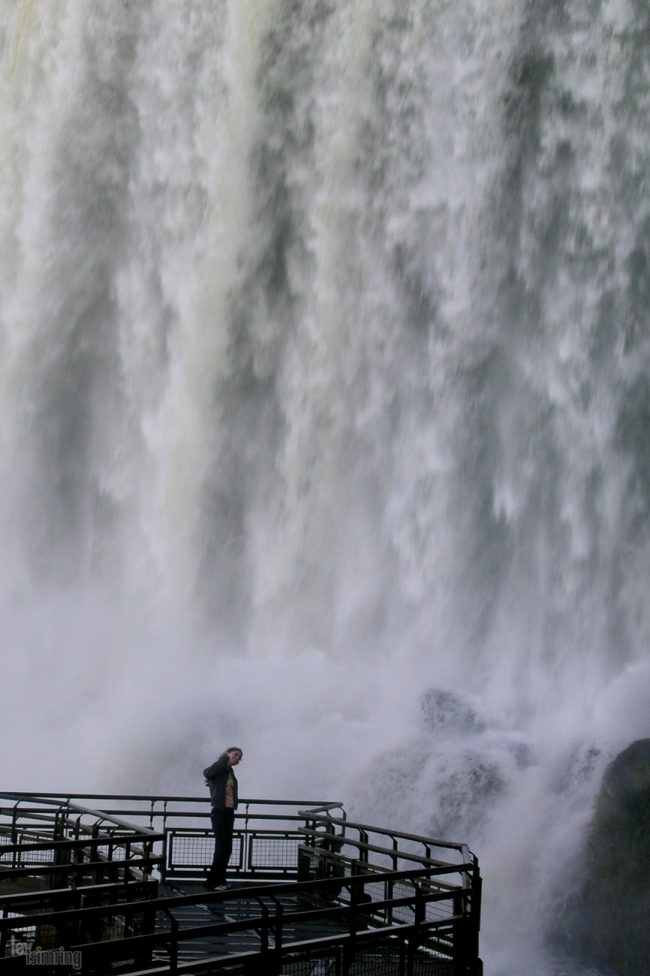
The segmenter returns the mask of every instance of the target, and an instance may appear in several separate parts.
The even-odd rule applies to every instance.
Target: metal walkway
[[[0,793],[0,975],[25,972],[28,958],[74,953],[74,970],[83,976],[176,974],[246,976],[483,976],[478,949],[481,883],[477,860],[466,846],[348,821],[340,803],[308,805],[294,801],[245,800],[237,817],[228,891],[212,892],[202,888],[213,844],[206,799],[193,797],[69,796]]]
[[[216,923],[240,923],[243,927],[253,917],[260,914],[260,897],[247,897],[247,885],[232,886],[227,894],[216,897],[197,884],[191,883],[166,883],[161,885],[158,897],[191,896],[200,896],[202,900],[181,905],[173,909],[172,913],[182,934],[183,930],[210,926]],[[263,945],[263,933],[248,926],[241,929],[180,942],[178,963],[198,961],[207,956],[228,956],[260,952]],[[348,930],[344,924],[321,918],[302,921],[299,925],[290,921],[283,928],[283,942],[294,943],[318,939],[343,933]],[[296,895],[283,896],[279,893],[272,898],[275,903],[281,905],[284,912],[288,917],[314,908],[313,902]],[[154,960],[169,963],[169,951],[158,949],[154,953]],[[167,931],[162,918],[158,915],[157,931]],[[274,944],[274,935],[269,934],[270,949]]]

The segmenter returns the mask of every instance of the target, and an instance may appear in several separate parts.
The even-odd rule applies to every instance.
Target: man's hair
[[[235,751],[239,753],[242,758],[243,756],[243,751],[240,747],[236,746],[231,746],[226,749],[225,752],[228,753]]]

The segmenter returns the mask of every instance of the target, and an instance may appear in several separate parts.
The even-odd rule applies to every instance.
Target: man
[[[204,886],[210,890],[225,890],[227,866],[232,852],[234,816],[238,800],[238,784],[233,769],[242,760],[243,752],[239,747],[230,747],[211,765],[204,770],[204,775],[209,788],[212,807],[211,820],[215,838],[215,846],[213,860]]]

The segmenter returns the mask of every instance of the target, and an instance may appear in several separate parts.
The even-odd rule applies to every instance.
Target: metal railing
[[[105,812],[85,806],[68,798],[49,798],[19,794],[0,793],[0,881],[5,881],[38,876],[52,884],[67,876],[77,882],[91,876],[94,884],[114,880],[117,875],[136,880],[149,877],[164,862],[161,854],[155,852],[164,846],[164,833],[143,825],[137,825]]]
[[[26,948],[67,944],[79,938],[106,938],[114,932],[117,913],[114,909],[107,913],[103,922],[98,917],[90,930],[83,929],[81,909],[109,902],[122,906],[129,903],[140,907],[130,914],[130,926],[139,931],[153,931],[154,919],[145,906],[158,892],[158,881],[152,877],[165,861],[155,848],[164,846],[164,834],[65,798],[47,798],[22,794],[1,793],[0,800],[0,960],[8,961],[23,956]]]
[[[210,807],[207,799],[194,796],[151,796],[120,794],[107,796],[91,793],[68,794],[40,793],[37,798],[29,794],[0,794],[0,852],[2,848],[3,819],[2,798],[10,796],[16,802],[12,810],[14,831],[25,830],[31,834],[38,822],[33,817],[48,803],[61,810],[88,809],[81,804],[101,804],[102,812],[93,811],[97,817],[114,824],[128,823],[131,829],[146,830],[156,835],[152,848],[163,862],[158,864],[158,875],[165,880],[202,880],[212,858],[213,836],[210,820]],[[337,811],[346,818],[341,802],[277,800],[251,798],[240,801],[233,834],[233,852],[228,873],[236,880],[285,880],[296,876],[297,848],[303,841],[301,830],[305,824],[304,808]]]
[[[82,973],[107,972],[117,964],[132,972],[195,972],[331,974],[390,972],[404,976],[421,973],[479,976],[482,970],[478,952],[481,886],[477,860],[466,846],[348,821],[340,802],[243,800],[235,823],[235,843],[228,875],[237,885],[227,892],[192,892],[192,883],[204,879],[213,852],[208,803],[196,797],[0,794],[0,968],[19,964],[18,953],[26,946],[64,946],[80,953]],[[29,880],[39,891],[9,890]]]

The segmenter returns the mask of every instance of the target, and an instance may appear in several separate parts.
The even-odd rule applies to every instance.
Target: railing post
[[[165,909],[165,914],[168,918],[170,923],[171,937],[169,945],[169,974],[177,973],[178,965],[178,937],[179,925],[178,921],[168,909]]]
[[[453,976],[467,976],[466,955],[467,926],[465,918],[461,918],[454,919],[453,926]]]
[[[470,910],[467,918],[468,932],[468,956],[471,960],[472,966],[472,976],[481,976],[483,967],[479,955],[479,941],[481,910],[482,881],[476,860],[471,878],[471,891]]]
[[[369,853],[366,847],[363,847],[359,852],[359,860],[364,863],[368,863],[369,857]],[[363,845],[367,845],[369,840],[369,836],[367,832],[363,829],[359,831],[359,840]]]
[[[175,855],[174,846],[175,837],[176,837],[174,826],[168,827],[166,824],[164,828],[165,834],[165,861],[161,875],[164,881],[167,876],[169,867],[173,878],[174,872],[174,859]],[[208,830],[202,836],[209,836]]]
[[[384,916],[387,924],[392,925],[394,920],[393,913],[393,905],[392,905],[394,890],[394,882],[391,877],[384,882],[384,889],[385,899],[391,903],[384,909]]]
[[[257,900],[261,910],[262,918],[261,950],[264,955],[269,952],[269,915],[268,906],[258,898]]]
[[[282,969],[282,964],[284,927],[284,907],[280,902],[275,902],[276,911],[274,929],[274,938],[273,967],[269,976],[273,973],[279,974]]]
[[[19,801],[14,804],[11,821],[11,844],[15,845],[19,843],[18,838],[18,809]]]
[[[0,958],[4,958],[6,953],[7,945],[9,937],[9,932],[4,926],[0,932]],[[6,907],[3,907],[2,912],[2,917],[4,920],[7,916],[7,911]]]
[[[418,945],[418,940],[414,932],[411,932],[406,938],[406,968],[405,970],[406,976],[414,976],[415,970],[415,956]],[[404,971],[400,967],[400,972]]]
[[[453,948],[453,976],[482,976],[482,964],[478,954],[477,934],[471,916],[466,916],[454,921]]]
[[[412,930],[408,937],[407,944],[407,955],[406,972],[407,976],[414,976],[415,966],[415,957],[417,949],[421,942],[421,927],[425,917],[425,902],[420,882],[415,881],[414,925]]]
[[[465,877],[465,883],[469,885],[470,891],[469,898],[466,890],[456,895],[453,901],[455,915],[460,916],[454,923],[453,944],[453,966],[454,976],[480,976],[482,969],[482,964],[479,957],[479,941],[481,896],[482,882],[475,857],[474,865],[471,875]]]
[[[250,871],[252,856],[249,829],[250,804],[247,800],[244,807],[243,827],[240,833],[240,860],[241,870],[247,873]]]
[[[358,891],[358,882],[355,880],[358,875],[358,862],[354,860],[351,865],[350,902],[348,917],[348,940],[344,947],[343,953],[342,964],[343,976],[348,976],[356,954],[356,943],[358,915],[359,896]]]
[[[297,882],[304,882],[309,880],[311,859],[309,854],[308,854],[299,848],[297,856]]]
[[[143,880],[148,880],[151,874],[152,869],[151,868],[150,860],[152,852],[152,845],[145,840],[142,847],[143,858],[142,875]]]
[[[162,848],[161,852],[162,858],[162,864],[158,865],[161,881],[164,882],[167,874],[168,854],[168,830],[166,822],[166,818],[163,818],[162,830],[163,832]]]

